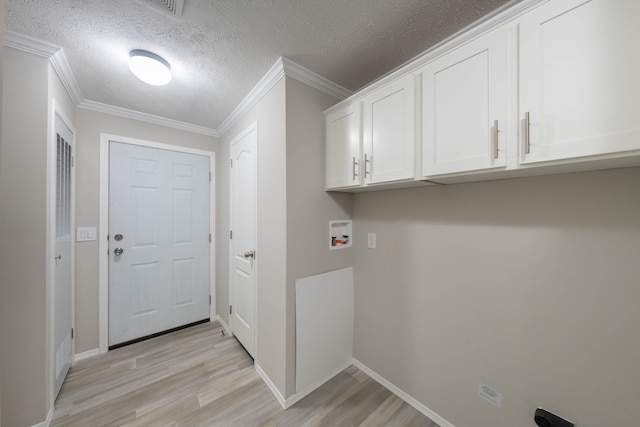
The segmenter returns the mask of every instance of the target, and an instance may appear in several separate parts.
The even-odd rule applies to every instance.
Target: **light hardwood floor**
[[[435,423],[398,398],[358,369],[351,366],[295,405],[284,411],[254,369],[252,360],[234,338],[223,335],[219,324],[215,322],[203,324],[111,351],[104,355],[82,361],[72,367],[56,402],[52,426],[254,426],[412,426],[439,427]]]

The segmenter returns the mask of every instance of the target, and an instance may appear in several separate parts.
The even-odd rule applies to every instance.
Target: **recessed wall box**
[[[344,248],[352,247],[352,220],[345,220],[341,221],[335,220],[337,221],[329,221],[329,249],[332,250]]]

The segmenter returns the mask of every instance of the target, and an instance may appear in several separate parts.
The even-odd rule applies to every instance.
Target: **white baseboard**
[[[98,348],[90,350],[81,353],[75,354],[73,358],[73,364],[74,364],[82,360],[96,356],[100,354],[100,352]]]
[[[271,391],[272,392],[283,409],[286,409],[286,402],[284,398],[275,385],[270,379],[257,362],[254,363],[255,369],[260,376]]]
[[[33,427],[49,427],[52,420],[54,409],[53,404],[48,413],[45,421],[32,426]]]
[[[362,371],[382,385],[414,408],[442,427],[455,427],[454,425],[427,407],[393,384],[365,365],[356,359],[353,359],[353,364]]]
[[[226,335],[227,335],[231,336],[232,334],[230,328],[220,316],[221,315],[216,315],[216,319],[221,325]]]
[[[290,397],[285,400],[284,410],[290,407],[320,387],[333,378],[341,372],[353,364],[353,360],[351,358],[342,365],[318,381],[301,391],[296,393]]]

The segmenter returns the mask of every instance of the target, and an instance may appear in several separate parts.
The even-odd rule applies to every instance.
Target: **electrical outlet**
[[[489,402],[499,408],[502,406],[502,394],[495,390],[490,387],[490,386],[480,383],[479,388],[478,395]]]
[[[368,233],[368,248],[373,249],[377,248],[376,247],[376,234],[374,233]]]

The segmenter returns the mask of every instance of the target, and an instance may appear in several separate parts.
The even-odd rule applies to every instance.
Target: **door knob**
[[[255,252],[253,251],[245,251],[244,253],[244,257],[247,258],[254,258],[255,256]]]
[[[114,254],[117,256],[119,256],[123,253],[123,249],[121,248],[115,248],[114,250]]]
[[[123,235],[121,234],[116,234],[114,237],[115,240],[118,241],[122,240],[123,239]]]

